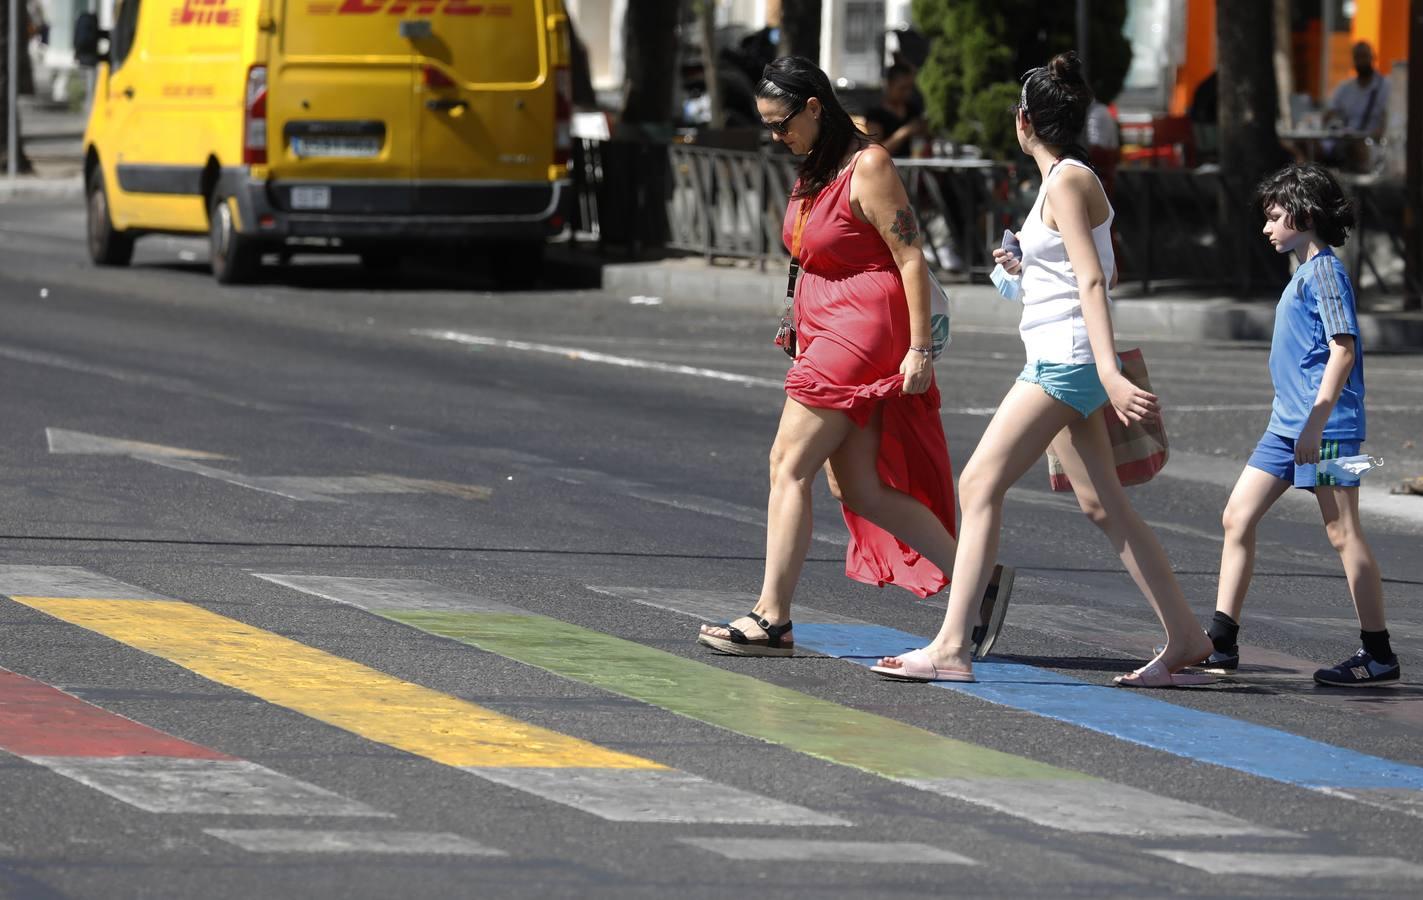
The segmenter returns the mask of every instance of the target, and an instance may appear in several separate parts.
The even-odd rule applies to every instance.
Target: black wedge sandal
[[[792,621],[779,625],[773,625],[766,619],[753,611],[745,615],[765,631],[765,637],[749,638],[739,629],[732,627],[730,623],[722,623],[718,626],[729,631],[729,639],[700,633],[698,637],[698,643],[725,654],[743,656],[770,657],[789,657],[794,655],[794,641],[782,637],[792,631]]]

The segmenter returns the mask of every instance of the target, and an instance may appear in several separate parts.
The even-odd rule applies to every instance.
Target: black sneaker
[[[1314,680],[1321,685],[1351,687],[1364,687],[1385,684],[1397,683],[1400,677],[1400,665],[1396,657],[1392,663],[1387,664],[1376,661],[1365,649],[1360,649],[1350,658],[1331,668],[1320,669],[1314,673]]]
[[[1208,658],[1190,668],[1196,669],[1215,674],[1224,674],[1235,671],[1239,665],[1239,648],[1237,644],[1226,651],[1214,650]],[[1165,649],[1164,645],[1159,645],[1154,648],[1155,655],[1159,656]]]
[[[980,604],[979,623],[972,629],[971,640],[974,646],[973,659],[980,659],[988,654],[998,638],[1005,617],[1015,578],[1015,570],[1010,566],[996,565]]]

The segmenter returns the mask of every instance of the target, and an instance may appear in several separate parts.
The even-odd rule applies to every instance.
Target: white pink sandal
[[[1118,676],[1113,680],[1116,685],[1131,688],[1169,688],[1208,685],[1216,683],[1217,679],[1209,675],[1183,672],[1171,673],[1158,658],[1144,666],[1126,675]]]
[[[917,682],[943,682],[974,683],[976,679],[970,670],[937,668],[931,661],[926,649],[917,649],[892,658],[899,661],[900,665],[896,667],[890,667],[882,664],[871,667],[871,671],[890,679]]]

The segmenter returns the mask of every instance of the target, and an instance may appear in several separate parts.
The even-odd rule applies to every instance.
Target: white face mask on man
[[[1319,473],[1343,479],[1352,480],[1361,477],[1372,469],[1383,466],[1384,461],[1365,454],[1334,459],[1322,460],[1316,465]]]

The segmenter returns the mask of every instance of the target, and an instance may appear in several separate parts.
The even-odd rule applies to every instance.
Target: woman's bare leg
[[[844,504],[856,513],[883,529],[922,555],[948,576],[952,573],[956,544],[943,523],[931,509],[910,495],[890,487],[880,479],[877,463],[880,446],[882,413],[878,409],[865,427],[852,429],[845,441],[830,456],[827,467],[831,492]]]
[[[1151,528],[1137,514],[1118,478],[1104,416],[1116,414],[1105,407],[1086,419],[1079,419],[1053,440],[1052,447],[1073,485],[1080,506],[1089,519],[1105,533],[1129,573],[1165,627],[1167,640],[1159,661],[1171,672],[1202,660],[1214,650],[1190,608],[1164,550]]]
[[[1017,381],[1003,400],[959,478],[959,495],[962,514],[953,569],[954,575],[944,622],[936,638],[925,649],[936,668],[970,671],[972,650],[971,630],[997,554],[1004,498],[1008,489],[1037,462],[1056,434],[1081,415],[1070,407],[1048,396],[1038,385]],[[897,657],[881,659],[881,665],[892,669],[900,666]]]
[[[816,474],[829,457],[846,439],[855,426],[848,416],[839,411],[806,407],[788,396],[770,458],[770,492],[768,511],[766,562],[761,594],[753,610],[774,625],[789,621],[791,601],[809,548],[812,526],[811,490]],[[753,639],[762,635],[762,629],[751,619],[743,617],[730,623]],[[715,637],[729,638],[727,628],[704,625],[701,632]]]

